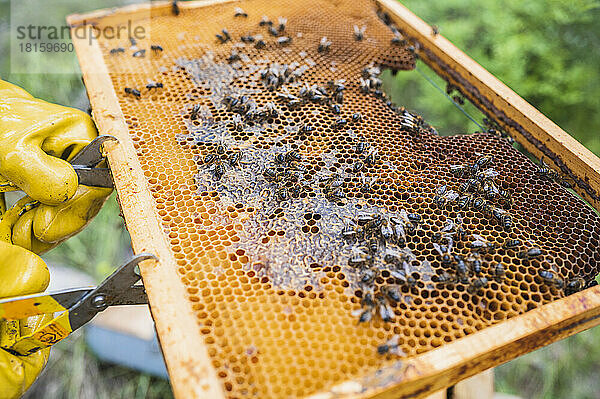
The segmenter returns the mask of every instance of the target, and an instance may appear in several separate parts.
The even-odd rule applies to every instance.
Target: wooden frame
[[[112,134],[120,140],[118,144],[107,144],[108,158],[135,252],[152,252],[160,258],[159,264],[148,260],[140,267],[148,293],[153,315],[176,397],[225,398],[223,391],[205,347],[197,345],[204,340],[199,332],[191,309],[181,309],[179,304],[188,302],[183,297],[184,291],[176,271],[177,266],[165,239],[150,233],[161,229],[152,207],[153,203],[99,48],[97,43],[74,37],[73,41],[79,58],[87,60],[82,65],[83,75],[99,130],[104,134]],[[380,398],[421,397],[454,384],[461,380],[543,346],[600,324],[600,286],[596,286],[517,316],[415,357],[402,361],[356,380],[343,382],[325,391],[311,395],[310,399],[347,398]],[[578,183],[574,190],[600,211],[600,160],[588,150],[443,37],[432,33],[432,28],[395,0],[378,0],[377,4],[389,15],[406,37],[415,42],[419,57],[442,77],[459,88],[483,112],[499,122],[520,143],[535,156],[544,156]],[[120,18],[147,12],[169,12],[170,2],[158,2],[113,10],[98,11],[91,14],[69,16],[68,21],[73,27],[92,23],[97,18]],[[224,1],[199,1],[182,3],[181,8],[203,7]],[[190,357],[190,347],[195,353]]]

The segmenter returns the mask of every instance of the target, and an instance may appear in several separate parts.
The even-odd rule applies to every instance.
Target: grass
[[[527,398],[600,398],[600,328],[595,328],[521,357],[496,369],[496,387],[498,391],[515,394]],[[76,398],[83,397],[106,398],[167,398],[172,396],[168,382],[121,367],[101,362],[86,347],[82,331],[78,331],[69,338],[54,347],[49,365],[26,397],[31,398]],[[100,281],[125,259],[129,250],[129,238],[119,214],[118,206],[113,195],[95,220],[81,233],[44,256],[48,262],[64,264],[85,271]],[[47,100],[84,109],[88,106],[84,88],[78,75],[67,74],[59,75],[29,75],[9,74],[8,53],[8,2],[0,0],[0,75],[5,79],[22,86],[34,94]],[[419,97],[440,96],[431,87],[424,89],[409,82],[404,82],[402,92],[392,89],[392,95],[400,101],[407,101],[411,98],[417,99],[414,104],[404,104],[424,114],[427,120],[437,126],[445,126],[444,134],[475,130],[476,126],[461,116],[449,116],[442,113],[428,115],[426,108],[420,109]],[[102,8],[125,3],[118,0],[105,1],[93,0],[84,3],[71,1],[71,6],[53,9],[53,14],[61,18],[70,13]],[[73,62],[74,53],[61,60],[54,59],[53,62]]]

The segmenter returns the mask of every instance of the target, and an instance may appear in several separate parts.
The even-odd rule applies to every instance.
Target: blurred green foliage
[[[428,23],[438,25],[442,34],[589,148],[600,156],[600,3],[596,0],[504,0],[449,0],[441,1],[403,0],[404,4]],[[496,389],[528,398],[600,398],[600,328],[595,328],[531,353],[496,369]],[[80,331],[54,348],[50,365],[27,397],[62,398],[87,397],[110,398],[163,398],[171,395],[167,382],[117,366],[102,364],[86,349]],[[126,257],[129,243],[116,202],[112,196],[98,216],[84,232],[66,242],[45,256],[48,261],[73,266],[90,273],[99,281]],[[417,111],[444,134],[471,132],[479,128],[447,101],[441,101],[439,93],[419,73],[401,72],[396,77],[386,76],[386,90],[397,103]],[[53,102],[88,109],[85,89],[78,74],[11,74],[9,54],[9,13],[11,1],[0,0],[0,77],[22,86],[37,96]],[[69,13],[87,11],[135,2],[140,0],[89,0],[85,2],[70,2],[68,6],[39,8],[30,10],[60,24]],[[42,55],[34,61],[70,64],[75,61],[75,54],[67,54],[63,57],[49,59]],[[421,71],[439,84],[444,84],[420,64]],[[478,115],[475,108],[467,104],[465,108],[470,115]]]
[[[467,54],[594,152],[600,155],[600,2],[596,0],[537,0],[533,1],[511,0],[453,0],[435,1],[405,0],[401,2],[427,22],[439,26],[441,33]],[[412,107],[434,117],[428,120],[443,131],[461,132],[473,130],[474,125],[457,113],[449,101],[439,101],[439,96],[420,95],[431,91],[427,83],[417,74],[399,72],[393,92],[396,98],[406,98],[415,102]]]

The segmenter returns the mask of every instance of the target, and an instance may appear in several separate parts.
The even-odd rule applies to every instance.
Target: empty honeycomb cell
[[[159,43],[165,51],[135,59],[126,39],[98,39],[160,221],[213,364],[228,397],[301,397],[398,361],[398,354],[378,355],[378,347],[396,336],[400,355],[409,357],[435,348],[565,296],[560,284],[581,276],[589,285],[600,263],[600,218],[580,199],[538,173],[535,165],[500,136],[488,133],[441,137],[419,116],[390,103],[375,87],[361,88],[361,79],[372,79],[375,86],[379,75],[364,69],[375,67],[406,73],[416,65],[408,45],[392,45],[393,31],[378,18],[373,2],[309,0],[305,2],[252,0],[184,9],[179,16],[157,14],[140,21],[152,35],[137,42],[140,49]],[[472,165],[485,156],[492,156],[491,166],[498,174],[493,183],[511,193],[512,206],[495,196],[488,203],[511,214],[512,227],[508,229],[484,211],[454,204],[442,208],[435,204],[439,186],[458,192],[468,179],[454,174],[452,167]],[[357,228],[360,213],[381,215],[382,223],[397,226],[391,219],[419,215],[414,234],[405,234],[404,243],[378,240],[376,250],[368,249],[376,275],[364,277],[364,269],[348,265],[354,251],[370,243],[341,236],[346,227]],[[464,238],[452,227],[452,253],[466,260],[465,282],[440,283],[444,272],[460,277],[454,257],[446,264],[437,238],[451,222],[465,230]],[[357,323],[370,294],[380,301],[387,286],[397,288],[398,301],[389,299],[391,321],[383,321],[378,308],[369,322]],[[278,16],[288,18],[281,36],[292,37],[291,44],[281,47],[259,22],[264,14],[277,25]],[[289,100],[314,86],[323,87],[328,101],[305,99],[298,106]],[[400,268],[392,267],[384,258],[387,249],[415,255]],[[271,69],[283,83],[271,91],[261,76]],[[241,42],[241,35],[262,36],[265,48]],[[477,252],[471,250],[478,234],[490,246]],[[352,26],[366,26],[364,40],[356,41]],[[319,42],[325,35],[332,43],[328,52],[318,52]],[[232,39],[221,45],[216,37],[226,27]],[[127,86],[141,90],[140,99],[124,94]],[[555,280],[543,282],[539,270],[552,271]],[[245,9],[249,18],[233,18],[237,5]],[[473,253],[478,252],[482,271],[474,272]],[[226,102],[248,103],[248,109],[236,110]],[[146,90],[149,81],[164,83],[162,88]],[[336,98],[336,84],[343,84],[341,104]],[[529,257],[526,250],[539,247],[543,254]],[[501,262],[505,273],[498,278],[494,266]],[[249,111],[268,112],[262,117],[247,117]],[[126,47],[125,54],[110,54],[115,47]],[[509,240],[521,241],[515,248],[504,247]],[[277,177],[269,179],[267,169],[274,168]],[[480,278],[482,287],[471,286]]]

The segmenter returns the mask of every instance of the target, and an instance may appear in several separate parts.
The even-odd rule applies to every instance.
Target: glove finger
[[[17,245],[37,254],[43,253],[55,247],[60,242],[50,243],[43,242],[37,239],[33,231],[33,221],[38,209],[36,208],[25,213],[21,216],[19,218],[12,228],[12,237],[11,237],[13,244]]]
[[[44,291],[47,287],[49,282],[49,272],[47,266],[41,258],[33,253],[21,247],[0,241],[0,298],[7,297],[31,294]]]
[[[72,199],[65,203],[55,206],[40,205],[36,210],[33,220],[33,230],[35,238],[46,243],[55,243],[63,240],[81,231],[97,214],[108,197],[112,193],[112,188],[103,188],[83,186],[79,186],[78,191]]]
[[[0,398],[18,398],[30,387],[46,364],[49,356],[50,348],[47,348],[27,356],[16,356],[0,349]],[[50,315],[43,315],[28,318],[20,323],[21,335],[26,335],[38,328],[42,324],[50,320]],[[4,327],[0,323],[0,330]]]
[[[73,169],[64,159],[69,160],[81,149],[98,135],[91,117],[81,111],[46,102],[32,97],[27,93],[5,82],[0,81],[0,107],[3,111],[0,120],[0,174],[17,185],[33,198],[47,204],[57,204],[65,201],[73,196],[77,188],[77,178]]]
[[[61,159],[48,155],[35,142],[22,142],[16,143],[6,142],[10,147],[0,151],[0,174],[15,184],[33,198],[45,204],[58,204],[66,201],[75,194],[78,184],[78,178],[72,166],[67,162]]]

